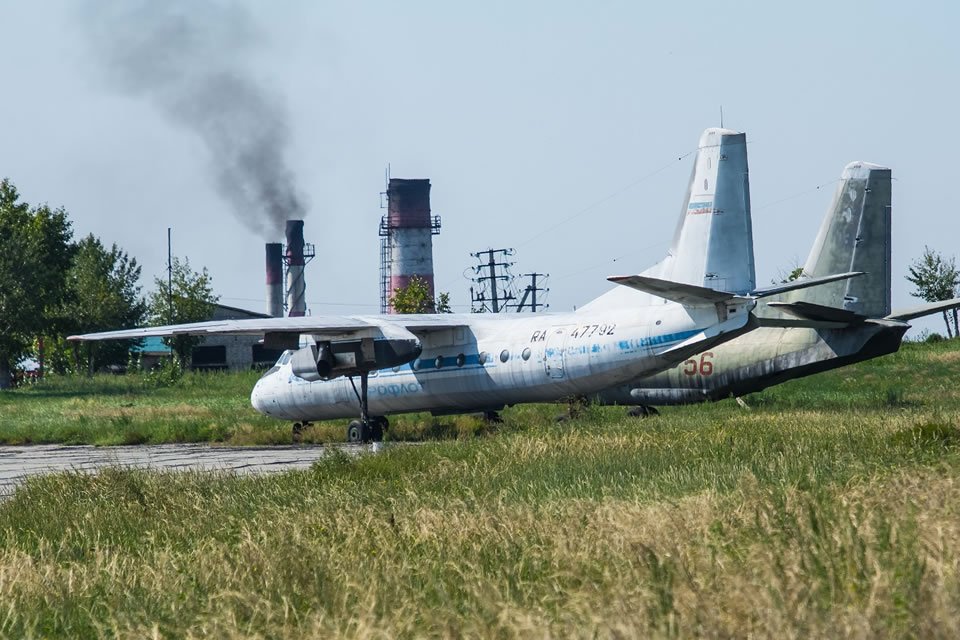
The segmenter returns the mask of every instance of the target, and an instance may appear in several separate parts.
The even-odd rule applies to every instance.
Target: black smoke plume
[[[196,134],[208,149],[217,192],[230,203],[237,216],[249,229],[272,238],[280,238],[286,219],[303,218],[305,206],[285,156],[290,137],[286,111],[281,100],[258,80],[251,69],[250,54],[262,43],[246,9],[235,2],[210,0],[100,0],[86,4],[82,20],[88,25],[91,44],[111,86],[126,95],[150,101],[168,120]]]

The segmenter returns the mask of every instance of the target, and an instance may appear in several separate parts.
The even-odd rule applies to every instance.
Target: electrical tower
[[[523,312],[526,308],[535,313],[548,307],[543,301],[544,295],[550,290],[543,286],[549,274],[535,273],[522,274],[519,278],[530,278],[529,284],[525,286],[521,295],[519,291],[518,280],[509,270],[515,263],[505,260],[514,255],[514,249],[490,249],[469,254],[480,262],[472,268],[474,273],[473,281],[475,286],[471,287],[471,310],[475,313],[497,313],[509,311]]]
[[[473,312],[478,313],[487,312],[498,313],[506,308],[511,301],[516,300],[512,288],[513,276],[509,273],[509,269],[514,263],[503,261],[514,254],[514,249],[489,249],[469,254],[473,257],[478,259],[481,263],[473,268],[476,275],[473,280],[477,287],[471,287],[471,308]]]
[[[543,285],[550,274],[535,273],[521,274],[522,278],[530,278],[530,283],[526,286],[522,295],[519,301],[515,306],[518,313],[523,311],[524,307],[528,306],[531,312],[536,313],[539,308],[546,309],[550,306],[537,300],[537,294],[540,292],[546,293],[550,290],[538,285],[538,278],[541,278],[540,284]]]

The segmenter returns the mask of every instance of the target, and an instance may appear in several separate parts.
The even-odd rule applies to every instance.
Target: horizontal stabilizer
[[[780,285],[754,290],[750,295],[756,298],[761,298],[779,294],[795,290],[816,286],[828,283],[860,276],[866,275],[866,272],[859,271],[855,272],[849,272],[813,278],[803,278]]]
[[[896,311],[885,317],[889,320],[902,321],[906,321],[939,312],[960,308],[960,297],[948,300],[935,302],[908,309]]]
[[[758,326],[763,327],[786,328],[834,329],[844,329],[852,326],[848,323],[817,320],[796,319],[784,318],[775,318],[757,317]],[[897,320],[887,319],[867,319],[860,324],[871,325],[877,325],[885,327],[899,327],[905,330],[909,328],[908,324]]]
[[[711,289],[694,285],[669,281],[640,275],[633,275],[629,276],[614,276],[608,277],[609,281],[643,292],[658,296],[685,305],[712,305],[735,298],[735,294]]]
[[[843,322],[834,322],[821,320],[799,319],[758,317],[759,327],[789,328],[833,329],[843,329],[849,327],[851,323]]]
[[[816,321],[844,323],[846,325],[863,324],[867,317],[848,310],[809,303],[801,301],[791,303],[779,302],[770,302],[767,306],[800,319]]]

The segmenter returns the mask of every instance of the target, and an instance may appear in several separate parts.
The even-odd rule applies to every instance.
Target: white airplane
[[[698,353],[750,331],[757,325],[752,313],[758,298],[861,275],[851,272],[801,281],[741,295],[726,292],[721,273],[715,280],[717,289],[674,282],[657,275],[682,272],[687,282],[711,278],[704,271],[708,256],[726,250],[724,238],[711,235],[720,216],[703,214],[725,207],[744,206],[748,199],[745,135],[728,130],[708,129],[701,137],[680,226],[671,252],[652,275],[608,277],[626,291],[640,291],[650,295],[621,297],[612,291],[575,312],[514,316],[494,314],[443,314],[297,317],[206,322],[115,331],[72,336],[72,340],[132,339],[153,336],[196,335],[263,335],[267,348],[287,348],[282,357],[254,386],[250,402],[260,413],[294,422],[294,431],[313,421],[358,416],[347,428],[348,441],[381,440],[388,414],[423,411],[439,414],[491,411],[519,403],[555,401],[576,396],[586,396],[671,367]],[[309,336],[312,344],[298,349],[301,334]]]

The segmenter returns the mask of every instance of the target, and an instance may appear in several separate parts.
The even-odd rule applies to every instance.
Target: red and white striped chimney
[[[427,284],[429,291],[429,300],[433,301],[435,295],[432,253],[432,236],[439,228],[439,219],[431,217],[430,200],[430,179],[404,179],[390,178],[388,186],[388,210],[385,241],[388,251],[389,287],[388,300],[398,288],[406,287],[414,276],[422,278]],[[394,312],[391,304],[388,312]]]

